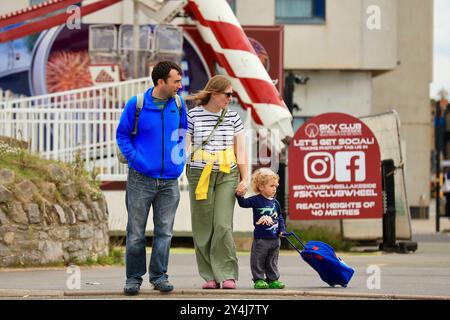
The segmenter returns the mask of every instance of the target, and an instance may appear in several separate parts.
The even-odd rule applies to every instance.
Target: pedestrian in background
[[[447,168],[444,172],[444,176],[442,190],[443,193],[445,198],[445,216],[450,218],[450,170],[448,169]]]

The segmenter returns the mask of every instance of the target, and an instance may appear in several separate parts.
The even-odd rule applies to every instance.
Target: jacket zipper
[[[164,141],[164,113],[165,105],[162,109],[161,113],[162,125],[162,167],[160,175],[160,179],[161,178],[163,177],[164,167]]]

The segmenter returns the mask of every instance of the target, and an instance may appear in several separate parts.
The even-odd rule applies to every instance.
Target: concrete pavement
[[[418,250],[414,253],[403,254],[397,253],[387,253],[374,250],[337,254],[357,271],[347,288],[332,288],[322,282],[317,273],[308,266],[295,251],[282,251],[279,262],[281,278],[286,284],[286,290],[253,290],[252,285],[248,252],[238,254],[240,277],[237,290],[200,290],[203,280],[198,276],[193,249],[173,249],[170,258],[169,272],[170,278],[176,289],[172,293],[163,295],[153,289],[148,282],[148,275],[144,279],[141,292],[135,299],[272,299],[428,299],[441,299],[450,300],[450,232],[434,233],[434,215],[427,220],[412,220],[413,240],[418,241]],[[0,269],[0,299],[110,299],[119,299],[126,298],[122,295],[125,273],[125,266],[100,266],[98,267],[80,267],[79,269],[51,268]],[[450,230],[450,219],[441,217],[441,230]]]

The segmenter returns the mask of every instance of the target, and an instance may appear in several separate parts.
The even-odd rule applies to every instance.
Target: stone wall
[[[0,267],[29,265],[43,265],[47,264],[75,262],[107,255],[109,243],[108,230],[108,213],[107,204],[101,191],[92,187],[87,180],[80,179],[72,180],[73,174],[64,166],[53,163],[49,163],[45,168],[48,179],[33,182],[17,174],[12,170],[0,167]]]

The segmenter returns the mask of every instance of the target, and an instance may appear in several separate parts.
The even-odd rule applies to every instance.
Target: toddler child
[[[286,286],[279,280],[280,276],[278,269],[278,259],[281,242],[280,238],[285,231],[285,223],[281,213],[279,202],[274,198],[278,186],[279,176],[271,170],[267,168],[262,168],[255,171],[252,177],[252,188],[258,194],[249,198],[245,198],[236,194],[237,201],[242,208],[253,208],[254,237],[252,245],[250,263],[255,289],[282,289]]]

